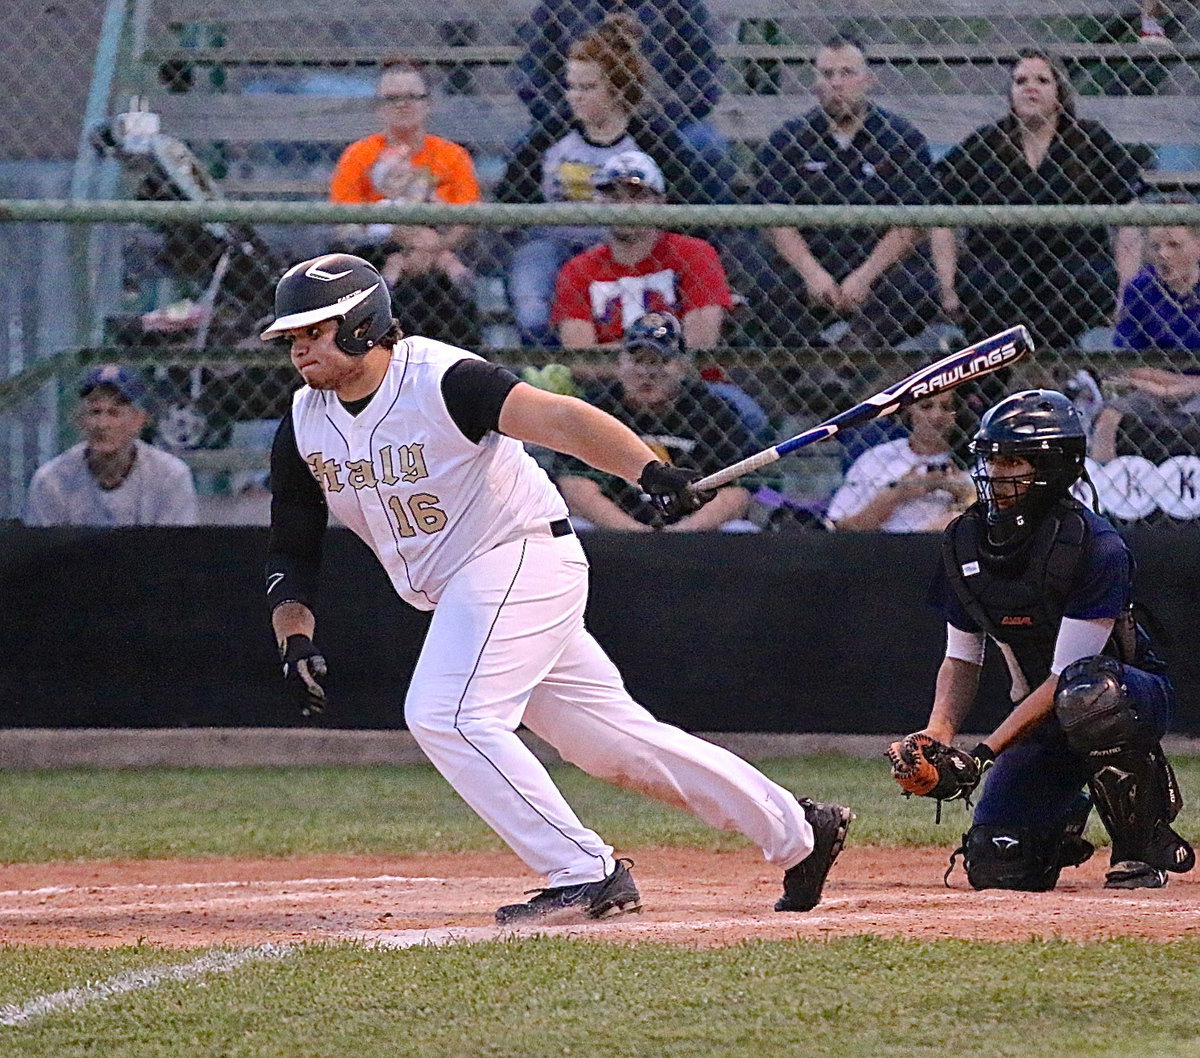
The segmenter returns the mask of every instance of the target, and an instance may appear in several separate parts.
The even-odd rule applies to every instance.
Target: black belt
[[[563,518],[549,523],[551,535],[556,538],[573,534],[574,530],[573,526],[569,518]]]

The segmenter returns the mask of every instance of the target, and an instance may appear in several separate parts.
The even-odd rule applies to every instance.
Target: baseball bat
[[[904,408],[924,398],[945,392],[1016,362],[1034,349],[1026,326],[1018,325],[957,351],[893,384],[849,409],[771,448],[766,449],[692,483],[691,488],[700,491],[718,488],[743,475],[775,462],[783,456],[835,435],[847,428],[862,424]]]

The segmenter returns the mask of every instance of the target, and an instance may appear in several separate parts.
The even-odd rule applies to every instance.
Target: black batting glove
[[[326,692],[319,681],[327,675],[327,665],[324,658],[309,636],[301,634],[289,635],[280,648],[284,678],[289,690],[302,703],[301,715],[306,718],[322,714],[326,704]]]
[[[648,463],[643,469],[638,484],[665,519],[674,520],[695,512],[715,497],[716,491],[698,492],[691,488],[691,482],[703,476],[697,471],[681,468],[655,460]]]

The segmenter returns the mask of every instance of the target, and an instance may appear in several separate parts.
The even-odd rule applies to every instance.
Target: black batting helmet
[[[664,358],[682,356],[687,352],[681,325],[678,319],[672,313],[655,311],[645,314],[632,322],[623,334],[622,345],[624,349],[631,352],[641,349],[646,349],[656,352]]]
[[[1057,502],[1065,497],[1085,472],[1086,432],[1077,408],[1064,394],[1053,390],[1029,390],[1010,395],[986,412],[970,445],[976,462],[972,475],[987,515],[989,541],[995,546],[1019,545]],[[991,475],[986,461],[1004,455],[1029,461],[1033,472],[1022,476]]]
[[[265,341],[286,331],[306,327],[331,319],[342,320],[333,339],[338,348],[350,355],[362,355],[377,345],[393,324],[390,293],[379,271],[366,260],[349,254],[328,254],[295,264],[279,279],[275,294],[275,321],[259,336]]]

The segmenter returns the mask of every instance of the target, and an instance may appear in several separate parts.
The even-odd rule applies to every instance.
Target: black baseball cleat
[[[1145,888],[1152,889],[1165,887],[1168,879],[1166,871],[1141,861],[1124,860],[1112,865],[1106,873],[1105,889],[1134,889]]]
[[[1168,882],[1168,872],[1187,873],[1195,867],[1196,857],[1192,846],[1164,821],[1160,820],[1155,823],[1150,839],[1143,844],[1137,855],[1125,853],[1124,857],[1114,862],[1106,873],[1105,889],[1163,888]]]
[[[1176,873],[1188,873],[1195,867],[1196,857],[1192,846],[1167,823],[1160,820],[1155,825],[1151,839],[1145,846],[1142,858],[1160,869]]]
[[[641,910],[640,896],[629,870],[633,862],[627,859],[617,859],[615,869],[604,879],[595,882],[529,891],[537,894],[530,900],[524,903],[503,906],[494,913],[497,924],[503,926],[517,926],[537,924],[550,924],[587,918],[598,919]]]
[[[839,805],[819,803],[803,797],[800,803],[813,830],[815,844],[812,851],[803,861],[784,872],[784,894],[775,904],[775,911],[805,912],[814,909],[820,901],[824,883],[837,857],[842,850],[853,814],[849,808]]]

